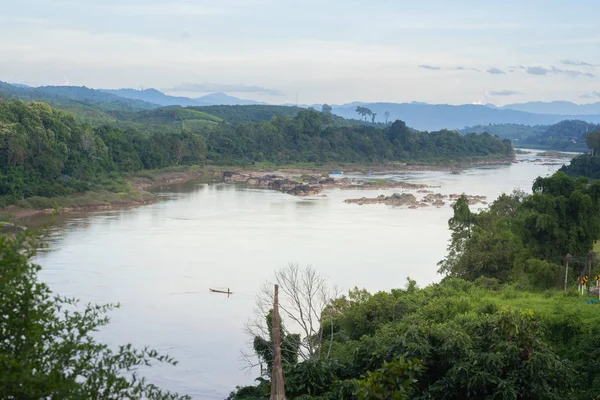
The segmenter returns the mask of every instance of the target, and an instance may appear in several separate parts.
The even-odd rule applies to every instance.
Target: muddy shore
[[[151,189],[159,186],[180,183],[202,179],[209,179],[219,182],[234,182],[271,190],[276,190],[296,196],[318,196],[326,189],[337,188],[344,190],[354,190],[358,189],[371,190],[391,189],[414,190],[425,190],[430,188],[426,185],[415,184],[408,182],[395,182],[363,180],[348,178],[331,179],[326,172],[331,170],[332,166],[311,169],[293,168],[252,169],[234,168],[227,169],[220,167],[193,168],[180,172],[159,172],[152,176],[134,175],[129,178],[132,190],[125,195],[107,192],[104,200],[97,200],[94,192],[69,197],[69,203],[55,208],[25,208],[13,205],[0,210],[9,220],[16,221],[42,214],[77,212],[87,212],[125,208],[131,208],[159,202],[161,198],[151,193]],[[405,171],[443,171],[458,173],[465,168],[481,165],[494,165],[512,163],[512,159],[490,161],[490,160],[448,165],[430,165],[403,163],[374,166],[344,166],[345,174],[390,173]]]

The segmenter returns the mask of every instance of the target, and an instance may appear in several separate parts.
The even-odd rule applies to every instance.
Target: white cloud
[[[200,93],[217,92],[240,93],[256,93],[273,96],[281,96],[282,92],[278,90],[257,86],[252,86],[241,84],[227,84],[203,82],[205,83],[183,83],[170,88],[163,89],[164,91],[171,92],[183,92]]]
[[[63,7],[84,9],[88,12],[98,12],[112,14],[126,14],[134,16],[140,16],[144,15],[165,17],[168,16],[207,16],[221,14],[230,14],[241,11],[242,9],[267,3],[267,0],[177,0],[155,1],[150,0],[142,1],[114,1],[94,2],[92,3],[79,0],[60,0],[54,3]]]

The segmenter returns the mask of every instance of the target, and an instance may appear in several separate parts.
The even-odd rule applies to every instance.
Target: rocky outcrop
[[[409,208],[413,208],[426,207],[427,204],[418,201],[416,197],[412,194],[408,193],[395,193],[390,196],[381,195],[375,198],[368,198],[364,197],[357,199],[346,199],[345,203],[362,205],[369,204],[385,204],[391,206],[397,207],[402,206],[409,206]]]
[[[369,204],[384,204],[392,206],[407,206],[412,209],[430,206],[438,207],[442,207],[447,204],[445,200],[450,200],[453,204],[461,195],[456,194],[446,195],[439,193],[428,193],[420,200],[416,198],[413,194],[407,193],[395,193],[390,196],[381,195],[375,198],[368,198],[364,197],[356,199],[346,199],[345,203],[362,205]],[[484,196],[472,195],[465,195],[469,204],[487,204],[485,201],[486,197]]]
[[[318,194],[323,190],[321,186],[299,185],[298,185],[287,191],[286,193],[297,196],[313,196]]]
[[[324,188],[319,177],[308,177],[301,181],[287,178],[281,175],[267,174],[243,173],[231,172],[227,171],[222,173],[222,178],[224,182],[244,183],[248,185],[266,189],[280,191],[291,195],[300,196],[310,196],[319,194]],[[330,183],[329,180],[325,180],[325,183]]]
[[[346,177],[338,179],[316,175],[310,175],[294,176],[290,174],[282,175],[258,173],[254,172],[238,172],[226,171],[221,174],[223,182],[244,183],[251,186],[280,191],[286,193],[297,196],[314,196],[329,188],[336,188],[350,190],[363,189],[367,190],[390,189],[419,190],[420,193],[425,193],[432,194],[433,192],[426,190],[432,186],[422,184],[418,184],[402,181],[387,181],[383,180],[373,181],[368,180],[364,181]],[[396,196],[403,196],[399,194],[395,194],[390,197],[392,205],[404,204],[402,202],[407,202],[419,207],[422,202],[415,201],[413,204],[406,198],[401,199]],[[432,205],[436,199],[431,201]]]
[[[341,185],[341,189],[363,189],[368,190],[391,189],[418,190],[422,190],[435,187],[424,184],[418,184],[402,181],[358,181],[352,180],[354,184],[353,185],[348,182],[344,182],[344,179],[339,180]],[[345,185],[342,183],[349,183]]]
[[[245,182],[248,180],[249,176],[246,174],[236,172],[226,171],[222,173],[222,180],[225,182]]]

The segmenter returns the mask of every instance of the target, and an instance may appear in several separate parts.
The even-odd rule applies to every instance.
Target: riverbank
[[[112,209],[137,207],[154,203],[161,199],[150,191],[159,186],[185,182],[200,179],[218,171],[208,171],[198,167],[176,168],[162,170],[144,171],[130,175],[124,178],[124,182],[119,185],[120,191],[113,191],[106,189],[102,189],[66,196],[49,198],[41,197],[32,197],[21,201],[17,204],[0,209],[0,221],[18,222],[42,214],[64,213],[71,212],[87,212]]]
[[[499,160],[479,160],[470,162],[431,164],[407,163],[351,164],[329,164],[321,165],[310,163],[286,165],[278,165],[267,163],[257,163],[247,166],[190,166],[172,167],[164,169],[140,171],[107,183],[96,190],[65,196],[48,198],[36,196],[25,199],[16,204],[0,209],[0,221],[19,222],[37,215],[44,214],[75,212],[86,212],[143,206],[159,201],[161,198],[152,193],[152,189],[160,186],[197,180],[207,180],[215,182],[235,181],[269,189],[279,190],[297,196],[317,195],[327,188],[338,187],[342,189],[359,188],[371,190],[391,188],[410,189],[411,183],[380,180],[364,182],[345,178],[333,180],[329,178],[329,171],[337,170],[344,171],[348,174],[363,174],[372,173],[379,174],[406,171],[447,171],[457,173],[464,169],[484,165],[502,165],[513,163],[515,159],[501,159]]]

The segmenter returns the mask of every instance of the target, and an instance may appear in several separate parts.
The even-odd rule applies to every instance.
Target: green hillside
[[[201,164],[204,160],[206,148],[204,139],[200,136],[185,131],[163,132],[142,132],[132,129],[125,129],[112,125],[93,126],[86,123],[81,123],[72,115],[54,108],[44,103],[0,100],[0,153],[0,203],[5,205],[36,196],[51,197],[69,195],[108,186],[119,192],[124,188],[112,185],[121,173],[179,165]]]
[[[142,101],[123,98],[115,95],[84,87],[66,86],[47,86],[35,88],[16,86],[0,81],[0,99],[44,102],[64,111],[74,114],[79,120],[97,123],[113,122],[122,115],[127,113],[156,108],[156,105]]]
[[[532,125],[534,126],[515,124],[491,124],[466,127],[460,131],[464,133],[480,133],[487,132],[498,136],[503,139],[511,140],[516,147],[520,147],[552,150],[569,151],[582,151],[586,150],[585,136],[587,132],[592,131],[600,127],[599,125],[580,120],[565,120],[551,125]]]
[[[246,122],[250,122],[271,121],[275,116],[284,117],[292,117],[298,114],[303,108],[291,106],[257,105],[243,105],[225,106],[220,105],[216,106],[189,107],[191,109],[213,115],[231,124],[236,125]]]
[[[503,139],[507,139],[513,141],[520,141],[528,137],[541,135],[548,127],[547,125],[534,125],[534,126],[515,124],[489,124],[485,125],[479,125],[462,128],[461,133],[475,133],[480,134],[486,132],[497,136]]]

